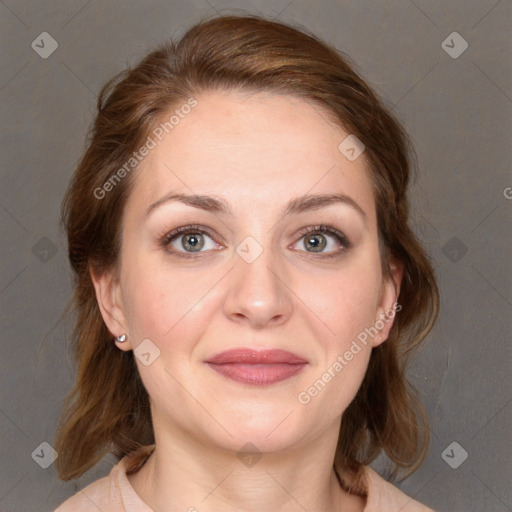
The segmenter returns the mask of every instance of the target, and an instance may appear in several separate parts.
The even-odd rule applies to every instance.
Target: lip
[[[288,379],[299,373],[308,363],[306,360],[296,354],[287,351],[275,349],[269,350],[256,350],[243,348],[230,350],[220,353],[205,361],[212,369],[224,376],[234,381],[252,385],[261,386],[273,384]]]

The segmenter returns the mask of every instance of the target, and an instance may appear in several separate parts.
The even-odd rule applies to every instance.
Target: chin
[[[247,428],[241,428],[236,432],[231,432],[233,437],[225,435],[220,439],[211,439],[212,443],[226,450],[235,452],[237,455],[245,452],[266,453],[270,454],[289,449],[301,439],[300,433],[287,431],[279,432],[276,431],[268,435],[270,431]]]
[[[206,434],[213,443],[230,450],[237,452],[244,446],[248,444],[254,445],[259,452],[266,453],[286,449],[305,437],[308,427],[307,419],[302,416],[304,409],[300,404],[294,404],[264,403],[260,399],[259,403],[247,401],[238,408],[223,409],[223,414],[215,416],[217,420],[226,430],[219,426],[213,430],[210,423]]]

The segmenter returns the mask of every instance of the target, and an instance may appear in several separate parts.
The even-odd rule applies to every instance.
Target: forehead
[[[211,193],[225,198],[236,208],[249,204],[266,208],[273,204],[280,206],[291,197],[305,194],[326,193],[347,193],[364,208],[371,218],[374,214],[373,194],[368,166],[363,155],[351,162],[337,148],[350,133],[333,123],[327,112],[316,105],[295,96],[257,93],[214,92],[197,96],[197,105],[178,120],[160,140],[151,133],[155,145],[136,172],[131,200],[142,209],[170,191],[201,194]],[[179,106],[178,104],[161,118],[164,124]]]

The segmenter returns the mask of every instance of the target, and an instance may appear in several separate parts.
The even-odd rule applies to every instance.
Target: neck
[[[156,447],[150,458],[138,472],[128,477],[135,491],[154,512],[174,511],[203,512],[237,512],[241,510],[249,512],[266,512],[270,510],[278,510],[284,512],[311,510],[354,512],[363,512],[365,499],[348,493],[341,488],[333,467],[333,456],[337,436],[326,435],[309,444],[289,448],[280,452],[245,454],[202,443],[176,428],[169,428],[164,432],[155,430]]]

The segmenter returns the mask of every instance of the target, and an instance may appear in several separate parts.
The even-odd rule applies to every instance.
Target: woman
[[[119,461],[108,476],[92,483],[60,506],[57,511],[296,511],[429,511],[366,466],[383,450],[394,465],[393,474],[414,472],[427,452],[428,432],[424,413],[404,375],[406,359],[431,329],[438,313],[438,291],[431,263],[408,225],[407,189],[409,181],[408,141],[404,131],[339,53],[307,32],[255,16],[226,16],[196,24],[177,42],[164,45],[102,89],[90,144],[74,176],[63,205],[63,219],[68,235],[69,257],[76,276],[75,306],[77,314],[75,337],[78,374],[56,438],[58,476],[65,481],[78,477],[111,451]]]

